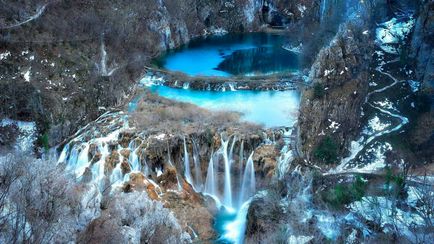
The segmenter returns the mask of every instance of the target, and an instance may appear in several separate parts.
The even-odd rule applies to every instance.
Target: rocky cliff
[[[313,159],[314,151],[320,143],[326,138],[331,137],[338,146],[339,152],[343,152],[350,141],[358,130],[362,104],[368,91],[368,82],[367,84],[368,71],[371,55],[371,43],[366,35],[362,34],[363,29],[354,25],[348,24],[344,24],[329,45],[321,50],[317,58],[310,71],[310,79],[312,82],[312,88],[305,90],[302,97],[299,120],[300,135],[302,144],[302,150],[307,158]]]
[[[409,52],[411,57],[415,59],[416,63],[416,78],[422,83],[422,88],[417,95],[419,101],[423,104],[423,108],[416,119],[416,125],[412,127],[410,131],[411,139],[411,143],[415,152],[417,152],[418,156],[432,163],[434,160],[434,156],[433,152],[434,148],[434,1],[424,1],[420,6],[415,28],[413,33]]]

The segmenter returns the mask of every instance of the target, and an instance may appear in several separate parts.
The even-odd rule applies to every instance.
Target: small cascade
[[[112,173],[110,177],[110,182],[113,184],[115,184],[123,182],[123,179],[121,167],[120,168],[121,163],[118,163],[115,168],[114,168]]]
[[[224,196],[224,200],[223,202],[226,207],[232,208],[232,195],[231,174],[231,159],[229,158],[228,151],[228,146],[230,139],[230,137],[225,141],[222,136],[221,142],[222,140],[222,145],[221,152],[223,156],[224,164]]]
[[[321,0],[320,7],[320,23],[322,23],[326,14],[327,5],[328,0]]]
[[[253,161],[253,151],[248,158],[244,172],[243,178],[241,186],[240,193],[239,207],[241,207],[245,201],[246,202],[255,192],[256,188],[255,171]]]
[[[279,179],[282,179],[285,174],[289,171],[290,165],[294,157],[293,152],[291,148],[291,139],[290,137],[293,129],[285,129],[283,133],[284,146],[281,150],[278,160],[278,168],[277,175]]]
[[[169,143],[167,145],[167,151],[168,163],[170,166],[174,166],[171,159],[171,155]]]
[[[202,172],[200,163],[199,152],[199,147],[195,140],[192,140],[193,148],[193,153],[194,169],[195,189],[198,191],[202,191],[203,187]]]
[[[190,164],[188,152],[186,142],[185,136],[184,138],[184,174],[187,182],[193,186],[194,185],[193,182],[190,170]]]
[[[138,150],[140,149],[140,145],[133,149],[135,145],[134,146],[135,142],[134,141],[130,143],[129,147],[132,151],[132,153],[130,153],[129,160],[130,165],[131,169],[131,171],[140,171],[141,169],[139,160],[138,155]]]
[[[67,170],[70,170],[75,169],[75,166],[78,159],[79,152],[79,148],[76,146],[74,146],[71,151],[70,150],[69,156],[61,157],[62,159],[66,160],[67,166]],[[69,150],[69,145],[66,145],[63,151],[65,151],[65,155],[67,155],[67,153],[65,150],[65,149]],[[63,155],[63,152],[62,153]]]
[[[229,160],[231,160],[231,164],[232,164],[233,158],[233,152],[236,141],[237,141],[236,136],[234,136],[230,149],[229,154]]]
[[[178,174],[175,176],[177,177],[177,181],[178,191],[182,191],[183,188],[181,182],[180,183],[180,178]]]
[[[89,151],[89,145],[87,142],[84,147],[81,151],[78,157],[75,168],[76,168],[76,173],[78,174],[82,174],[84,171],[88,163],[89,159],[88,155]]]

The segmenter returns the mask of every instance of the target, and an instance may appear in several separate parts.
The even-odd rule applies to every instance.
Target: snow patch
[[[372,221],[378,224],[383,228],[383,232],[388,233],[396,231],[396,227],[399,232],[408,237],[410,237],[413,235],[408,227],[411,226],[415,228],[418,226],[423,226],[424,222],[423,218],[419,215],[411,212],[406,212],[395,206],[394,201],[384,197],[380,197],[369,196],[361,198],[362,200],[351,203],[349,207],[352,212],[356,213],[366,220]]]
[[[375,116],[375,117],[368,121],[368,127],[372,129],[375,132],[381,131],[385,129],[391,125],[390,123],[385,123],[381,122],[381,121],[378,116]]]
[[[327,120],[331,123],[330,124],[328,128],[332,130],[333,134],[334,133],[339,129],[340,125],[340,124],[336,122],[329,119]]]
[[[10,51],[7,51],[3,53],[0,53],[0,60],[6,59],[11,56],[11,55]]]
[[[36,139],[36,135],[37,131],[35,122],[30,122],[20,121],[8,119],[2,119],[4,120],[0,120],[0,127],[5,127],[14,125],[18,127],[19,134],[17,138],[16,142],[14,146],[15,149],[22,152],[31,152],[33,148],[33,145]]]
[[[388,53],[394,54],[398,54],[398,49],[397,44],[401,43],[411,31],[415,23],[415,18],[411,17],[406,21],[399,21],[395,18],[381,24],[379,26],[376,30],[376,41],[382,50]]]
[[[24,78],[26,82],[30,82],[31,70],[31,68],[29,68],[23,75]]]
[[[298,3],[297,8],[300,13],[301,17],[304,17],[304,14],[307,9],[306,6],[299,4]]]
[[[416,92],[419,91],[421,85],[420,82],[413,80],[409,80],[407,81],[412,91],[412,92]]]

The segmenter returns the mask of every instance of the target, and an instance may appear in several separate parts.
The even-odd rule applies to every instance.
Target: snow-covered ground
[[[388,53],[393,54],[398,54],[399,50],[398,45],[402,43],[410,32],[415,24],[415,20],[412,16],[405,21],[400,21],[394,17],[390,20],[379,25],[379,26],[376,30],[376,41],[379,45],[382,50]]]
[[[18,128],[18,136],[14,145],[14,148],[19,151],[24,152],[30,152],[32,151],[37,134],[36,123],[34,122],[30,122],[20,121],[8,119],[2,119],[4,120],[0,120],[0,127],[4,127],[15,126]]]

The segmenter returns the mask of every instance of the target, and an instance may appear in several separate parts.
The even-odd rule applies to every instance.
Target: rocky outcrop
[[[302,151],[308,158],[313,159],[314,150],[326,136],[331,136],[336,142],[340,153],[344,152],[349,143],[354,137],[358,131],[361,108],[368,90],[368,69],[371,57],[371,44],[367,35],[363,35],[361,28],[351,24],[343,24],[335,37],[330,43],[330,45],[322,49],[318,55],[316,60],[310,71],[310,79],[312,82],[312,88],[304,90],[302,97],[299,120],[299,128],[302,145]]]

